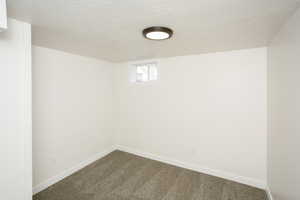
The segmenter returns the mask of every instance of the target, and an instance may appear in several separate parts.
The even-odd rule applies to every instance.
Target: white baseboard
[[[266,183],[263,181],[255,179],[248,177],[241,176],[231,173],[226,172],[219,170],[211,169],[206,167],[202,167],[194,164],[183,162],[176,160],[171,159],[156,155],[150,153],[142,152],[138,150],[128,147],[120,145],[116,145],[116,149],[137,155],[143,157],[155,160],[169,164],[180,167],[207,174],[234,181],[237,182],[255,187],[266,190]]]
[[[81,162],[75,166],[64,171],[58,175],[54,176],[55,177],[50,178],[34,187],[33,190],[33,194],[35,194],[41,191],[58,182],[76,172],[92,163],[101,158],[114,151],[116,149],[113,147],[110,148],[93,156],[86,160]]]
[[[272,195],[271,191],[269,187],[268,188],[267,186],[266,191],[268,198],[268,200],[274,200],[273,196]]]

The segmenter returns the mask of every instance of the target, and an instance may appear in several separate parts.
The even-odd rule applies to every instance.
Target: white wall
[[[300,81],[300,9],[291,17],[271,43],[268,49],[268,184],[275,200],[300,200],[300,155],[299,157],[300,147],[299,143],[300,139],[300,105],[299,107],[300,97],[299,89]]]
[[[1,32],[7,29],[7,13],[6,0],[0,0],[0,32]]]
[[[31,25],[14,20],[9,20],[8,25],[9,29],[5,32],[0,32],[0,89],[1,93],[0,100],[0,184],[0,199],[13,200],[27,200],[31,199],[32,174],[31,169]]]
[[[106,62],[53,50],[35,46],[34,45],[33,50],[33,147],[34,180],[33,183],[34,187],[39,187],[46,184],[54,177],[60,175],[71,168],[110,148],[113,142],[112,105],[112,72],[113,68],[111,63]]]
[[[159,81],[143,84],[129,83],[128,78],[128,63],[121,64],[115,71],[116,91],[116,104],[119,110],[117,137],[117,144],[123,146],[124,149],[131,149],[137,152],[151,153],[156,156],[178,161],[193,166],[210,173],[264,188],[266,181],[266,79],[266,48],[254,49],[170,58],[160,60],[159,73]]]

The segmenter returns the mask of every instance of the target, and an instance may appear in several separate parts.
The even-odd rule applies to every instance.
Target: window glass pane
[[[157,80],[157,74],[158,76],[157,69],[157,68],[155,64],[151,64],[150,66],[149,64],[149,77],[150,75],[149,80]]]
[[[149,73],[148,69],[149,70],[148,66],[144,65],[142,66],[137,66],[136,77],[137,82],[144,82],[149,80],[148,73],[149,75]]]

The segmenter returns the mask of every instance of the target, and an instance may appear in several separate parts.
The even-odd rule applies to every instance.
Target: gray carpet
[[[110,154],[68,177],[34,196],[33,200],[267,200],[266,193],[262,190],[216,177],[181,168],[155,161],[119,151],[115,151]]]

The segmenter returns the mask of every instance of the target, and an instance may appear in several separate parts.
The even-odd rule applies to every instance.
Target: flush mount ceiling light
[[[150,27],[143,30],[143,34],[145,38],[152,40],[163,40],[171,38],[172,34],[173,36],[173,32],[170,28],[157,26],[152,26],[154,27]]]

